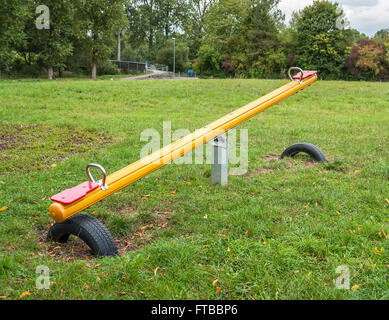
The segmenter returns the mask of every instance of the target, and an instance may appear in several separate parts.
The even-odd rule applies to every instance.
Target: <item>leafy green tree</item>
[[[324,0],[313,2],[313,4],[294,14],[292,25],[295,29],[297,33],[297,47],[296,52],[298,65],[306,69],[314,69],[319,71],[321,77],[336,79],[340,78],[342,68],[345,58],[349,53],[350,47],[352,43],[352,33],[348,30],[344,30],[338,23],[344,19],[344,12],[340,9],[339,4]]]
[[[79,26],[80,31],[78,36],[81,41],[83,49],[92,66],[92,79],[96,79],[97,73],[97,64],[106,61],[113,51],[115,40],[115,35],[120,28],[127,23],[125,16],[125,8],[123,0],[79,0],[77,7],[77,18],[79,22]]]
[[[174,44],[172,40],[168,40],[162,48],[158,50],[156,58],[156,62],[162,64],[169,66],[169,70],[173,70]],[[176,46],[176,71],[183,72],[188,68],[189,64],[188,54],[189,50],[187,46],[186,46],[180,42]]]
[[[365,34],[360,32],[356,29],[350,29],[350,33],[352,34],[352,38],[354,43],[359,43],[361,39],[368,39],[369,37]]]
[[[206,21],[212,8],[217,4],[218,0],[191,0],[187,2],[187,6],[185,12],[185,16],[182,17],[181,24],[186,36],[188,40],[188,44],[190,49],[189,56],[192,60],[196,57],[206,33]]]
[[[25,49],[30,52],[34,52],[37,56],[38,61],[48,70],[48,79],[52,81],[54,68],[60,69],[65,67],[66,58],[73,54],[73,46],[72,39],[74,32],[74,1],[70,0],[46,0],[45,3],[49,10],[49,21],[48,28],[43,28],[41,29],[36,26],[36,20],[41,13],[35,14],[35,8],[39,6],[41,2],[39,1],[33,1],[34,7],[33,14],[27,22],[26,31],[28,38]]]
[[[374,39],[381,41],[385,41],[385,40],[389,39],[389,29],[384,29],[377,31],[377,32],[374,37]]]
[[[243,76],[258,76],[262,74],[275,73],[279,71],[269,70],[264,64],[267,60],[271,60],[272,55],[277,51],[277,59],[279,58],[278,51],[279,46],[278,31],[280,25],[279,21],[283,21],[283,15],[277,8],[279,0],[249,0],[245,1],[237,0],[221,0],[211,8],[207,17],[205,30],[207,34],[203,42],[208,45],[208,50],[211,46],[222,55],[222,60],[225,66],[224,70],[233,70],[234,75]],[[228,57],[228,61],[224,60]]]
[[[17,59],[18,53],[15,49],[15,47],[20,46],[25,37],[24,30],[24,22],[25,22],[28,10],[25,1],[21,0],[15,0],[11,1],[7,0],[0,0],[0,73],[3,71],[8,72],[11,68]]]
[[[208,44],[204,44],[199,50],[198,57],[195,61],[194,66],[195,71],[200,74],[211,76],[212,75],[218,75],[222,73],[221,64],[224,59],[224,55],[219,52],[217,48]]]
[[[247,52],[250,60],[254,62],[260,57],[264,56],[268,52],[278,46],[278,24],[283,21],[284,17],[281,11],[277,9],[280,0],[248,0],[249,7],[248,14],[244,23],[247,29],[247,45],[248,43]]]

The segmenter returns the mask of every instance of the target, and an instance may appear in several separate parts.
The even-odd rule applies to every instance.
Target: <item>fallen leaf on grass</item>
[[[4,206],[0,208],[0,212],[3,211],[7,210],[9,208],[5,206]]]
[[[220,280],[216,279],[211,283],[214,285],[216,285],[219,281]]]
[[[84,288],[85,290],[89,290],[90,288],[90,286],[85,286]]]
[[[384,238],[387,239],[388,238],[384,230],[381,232],[381,233]]]
[[[219,285],[216,289],[216,293],[218,294],[221,290],[221,288]]]
[[[342,214],[338,211],[335,212],[339,215],[340,215]]]
[[[125,292],[118,292],[118,294],[124,296],[122,295],[126,295],[129,293]]]
[[[52,164],[51,167],[53,168],[57,166],[57,164]]]
[[[146,230],[151,229],[155,226],[152,224],[150,225],[144,226],[140,228],[141,231],[145,231]]]
[[[355,292],[360,286],[361,285],[357,284],[353,286],[352,285],[351,290],[353,292]]]
[[[176,191],[171,191],[173,192],[169,192],[174,195],[176,194]]]
[[[159,267],[156,267],[153,271],[155,276],[156,276],[159,269]]]
[[[21,300],[24,296],[32,294],[28,291],[26,291],[22,293],[19,297]]]
[[[375,250],[377,253],[381,255],[382,254],[381,250],[379,250],[376,246]]]
[[[210,246],[208,245],[203,245],[203,248],[208,248]]]

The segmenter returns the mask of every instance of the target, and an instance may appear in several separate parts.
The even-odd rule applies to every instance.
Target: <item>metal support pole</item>
[[[214,185],[228,185],[228,142],[225,134],[219,136],[213,140],[212,157],[212,167],[211,171],[212,183]]]
[[[175,77],[176,65],[176,40],[177,39],[173,38],[174,44],[174,53],[173,57],[174,55],[173,60],[173,77]]]

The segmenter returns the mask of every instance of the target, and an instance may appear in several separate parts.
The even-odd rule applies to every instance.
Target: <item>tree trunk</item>
[[[95,80],[96,80],[97,76],[97,65],[95,61],[92,66],[92,79]]]
[[[149,42],[149,54],[150,56],[152,51],[153,45],[153,37],[152,33],[153,31],[154,30],[150,29]]]
[[[121,34],[120,30],[119,30],[117,38],[117,60],[120,61],[121,59]]]
[[[54,67],[50,66],[48,68],[48,80],[53,80],[53,76],[54,72],[53,73],[53,68]]]

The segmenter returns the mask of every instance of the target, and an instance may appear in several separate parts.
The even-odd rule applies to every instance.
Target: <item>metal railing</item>
[[[118,66],[118,67],[122,72],[126,72],[133,71],[146,73],[147,71],[147,64],[145,63],[129,61],[110,60],[110,62]]]

